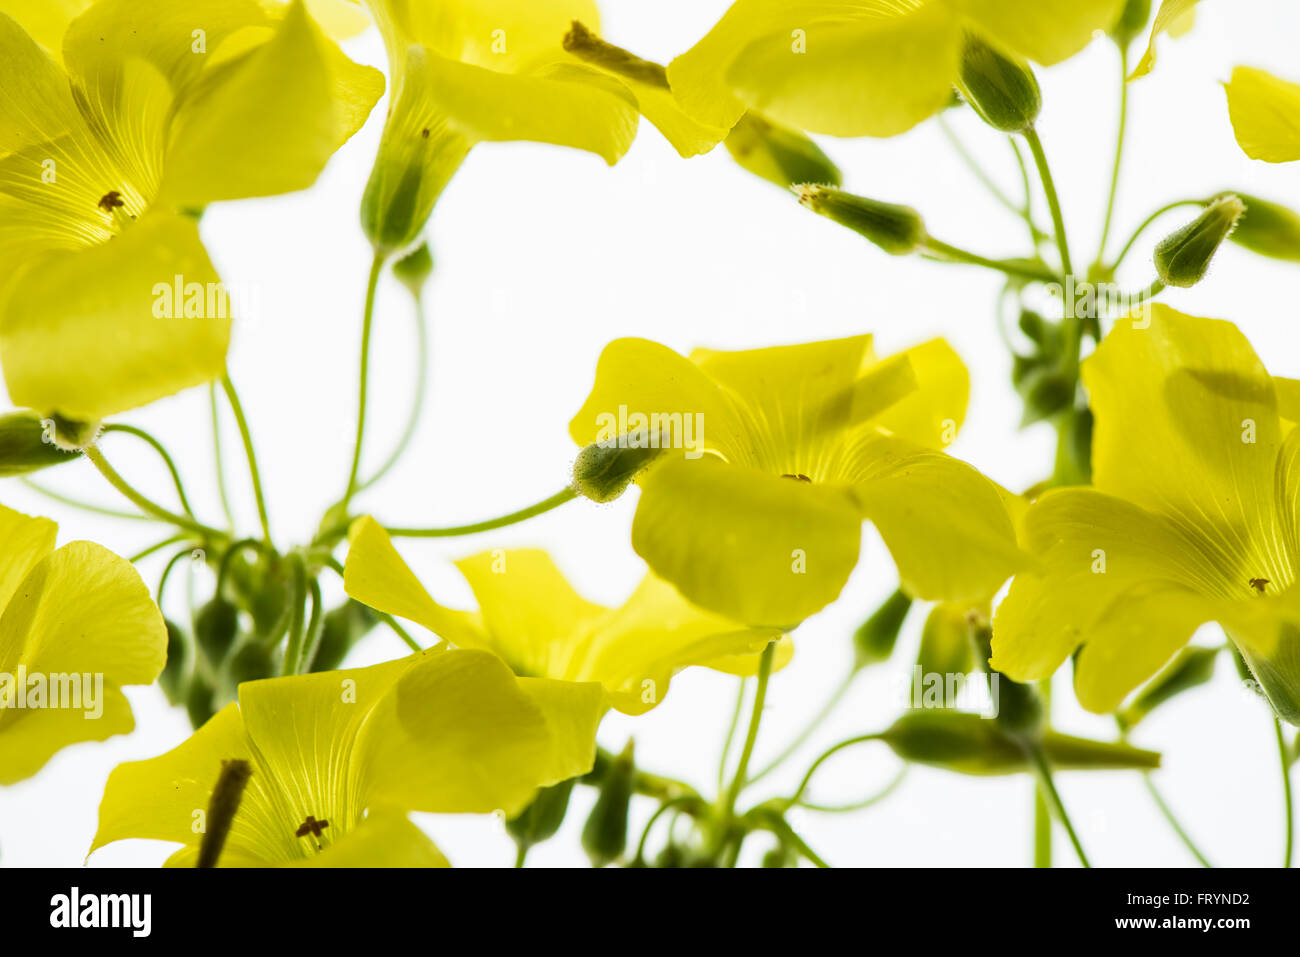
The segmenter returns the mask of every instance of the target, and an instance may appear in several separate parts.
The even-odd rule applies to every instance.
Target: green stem
[[[980,183],[984,186],[996,201],[1028,224],[1035,243],[1041,233],[1033,222],[1027,205],[1023,207],[1017,204],[998,186],[970,152],[944,117],[940,114],[936,120],[943,134],[959,158]]]
[[[799,807],[820,813],[844,813],[860,811],[872,807],[889,797],[904,781],[909,770],[910,765],[904,764],[893,778],[884,788],[872,795],[859,801],[841,805],[824,805],[801,800],[797,803]]]
[[[1203,202],[1199,200],[1185,199],[1167,204],[1154,212],[1135,230],[1110,267],[1112,272],[1122,264],[1137,241],[1148,228],[1164,215],[1174,210],[1187,206],[1202,206]]]
[[[1058,195],[1043,146],[1035,128],[1031,126],[1023,134],[1029,146],[1040,176],[1048,203],[1064,273],[1068,276],[1074,273],[1065,226]]]
[[[128,560],[131,564],[135,564],[147,557],[168,546],[186,540],[189,536],[183,533],[175,535],[149,546],[129,557]]]
[[[1104,259],[1105,251],[1110,234],[1121,174],[1128,121],[1128,90],[1129,56],[1127,47],[1121,47],[1120,52],[1121,73],[1120,78],[1120,102],[1115,154],[1109,193],[1101,237],[1096,260],[1100,264]]]
[[[370,487],[382,479],[402,458],[414,437],[422,415],[428,390],[428,332],[422,294],[416,293],[413,297],[416,323],[418,366],[415,392],[405,428],[395,448],[377,471],[357,487],[358,492]]]
[[[1291,755],[1280,720],[1275,717],[1274,724],[1281,762],[1285,811],[1285,843],[1282,867],[1289,869],[1292,865],[1294,838],[1294,812],[1290,772],[1291,766]]]
[[[994,260],[938,240],[932,237],[926,237],[923,249],[923,254],[927,253],[938,260],[968,265],[973,265],[1000,272],[1006,275],[1026,280],[1044,282],[1058,282],[1061,278],[1047,268],[1038,268],[1030,264],[1012,261]]]
[[[289,603],[290,613],[287,642],[281,672],[283,676],[297,675],[301,673],[301,661],[305,630],[305,606],[308,588],[305,568],[300,556],[292,553],[289,557],[291,573],[291,581],[289,591]]]
[[[577,493],[572,487],[567,487],[559,492],[536,504],[498,518],[468,525],[444,528],[387,528],[388,533],[395,537],[429,538],[456,537],[480,533],[516,524],[549,511],[569,502],[577,497]]]
[[[357,423],[353,456],[346,491],[341,502],[345,511],[353,496],[357,491],[366,422],[368,391],[370,350],[373,327],[373,318],[378,285],[385,259],[382,254],[376,253],[372,261],[367,286],[363,317],[359,375],[359,389]]]
[[[663,815],[669,811],[684,805],[697,803],[699,799],[692,795],[683,794],[670,799],[662,804],[653,812],[642,833],[633,860],[643,861],[645,849],[650,835],[654,826]]]
[[[19,480],[27,487],[52,501],[88,512],[114,518],[138,521],[155,521],[154,517],[146,514],[131,513],[99,506],[81,501],[54,491],[23,475]]]
[[[804,745],[809,738],[834,711],[852,686],[858,673],[855,669],[849,673],[835,690],[826,700],[821,708],[792,741],[769,763],[749,779],[747,786],[760,780],[780,766]]]
[[[1033,793],[1034,808],[1033,813],[1033,832],[1034,868],[1051,868],[1053,863],[1053,835],[1050,812],[1042,788],[1035,786]],[[1044,726],[1050,728],[1051,720],[1052,690],[1052,680],[1050,676],[1039,684],[1043,704]]]
[[[84,455],[113,487],[145,513],[159,520],[212,539],[224,539],[224,533],[185,516],[176,514],[156,504],[131,487],[109,464],[98,446],[90,446],[84,450]]]
[[[425,650],[397,621],[392,615],[374,609],[378,619],[389,628],[414,652],[420,652]],[[345,568],[339,561],[331,556],[326,555],[323,564],[336,573],[341,580],[345,580]]]
[[[191,518],[195,516],[188,499],[176,464],[163,445],[157,439],[147,432],[136,427],[124,424],[108,424],[101,430],[105,434],[117,432],[132,435],[144,441],[152,447],[163,461],[171,477],[184,513]]]
[[[1040,789],[1048,803],[1064,827],[1082,866],[1087,868],[1091,866],[1054,783],[1050,767],[1041,744],[1034,742],[1026,748],[1038,779]]]
[[[216,484],[221,504],[228,528],[234,529],[234,522],[225,480],[219,409],[215,383],[209,383],[209,394]]]
[[[748,681],[746,678],[741,678],[738,684],[738,690],[732,716],[723,745],[718,770],[717,790],[721,794],[726,782],[726,772],[732,744],[739,725],[745,699]]]
[[[1166,820],[1184,845],[1203,867],[1212,868],[1211,864],[1194,843],[1188,833],[1182,826],[1161,794],[1149,773],[1144,773],[1142,777],[1148,791]]]
[[[854,737],[838,743],[820,755],[808,769],[799,785],[790,797],[784,803],[789,806],[801,803],[801,798],[809,786],[816,772],[823,763],[842,750],[855,745],[880,740],[880,733],[874,733]]]
[[[749,764],[757,739],[775,652],[776,641],[768,643],[761,654],[755,694],[748,730],[731,784],[721,798],[720,811],[721,825],[718,831],[725,836],[729,830],[734,814],[736,802],[745,783]]]
[[[271,536],[267,510],[255,452],[250,430],[240,401],[232,381],[227,373],[222,380],[222,385],[236,419],[244,449],[254,493],[261,527],[265,541],[270,544]]]

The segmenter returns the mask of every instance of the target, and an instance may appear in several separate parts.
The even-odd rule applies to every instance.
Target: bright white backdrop
[[[575,454],[565,426],[587,393],[601,346],[614,337],[640,334],[684,351],[694,346],[753,347],[874,331],[885,352],[941,333],[964,355],[974,378],[970,418],[953,451],[1017,490],[1041,479],[1052,459],[1050,427],[1016,430],[1019,409],[992,316],[998,281],[979,271],[887,257],[856,236],[802,210],[792,197],[734,167],[724,151],[685,162],[646,123],[633,150],[615,169],[588,155],[524,143],[478,147],[439,203],[429,232],[438,267],[430,289],[432,386],[425,424],[405,465],[360,504],[404,524],[450,524],[493,516],[540,499],[563,485]],[[366,128],[340,152],[312,191],[280,198],[223,205],[204,217],[204,237],[227,283],[255,290],[256,310],[237,325],[229,366],[253,423],[277,540],[284,544],[306,539],[345,481],[354,419],[356,347],[368,256],[356,212],[385,111],[382,102]],[[1234,145],[1220,82],[1241,62],[1297,79],[1300,10],[1285,0],[1206,0],[1193,35],[1163,44],[1156,74],[1133,87],[1131,150],[1116,221],[1121,237],[1164,202],[1234,187],[1300,207],[1300,167],[1252,163]],[[1279,774],[1269,715],[1224,666],[1211,686],[1189,694],[1142,725],[1135,742],[1166,752],[1157,780],[1214,863],[1271,866],[1280,859],[1282,816]],[[1027,778],[973,779],[917,768],[886,804],[858,815],[800,815],[796,828],[834,864],[1021,865],[1030,858],[1031,785]],[[130,689],[139,728],[133,735],[62,751],[37,778],[0,791],[0,865],[79,865],[89,847],[104,779],[117,762],[160,754],[187,736],[187,721],[153,689]],[[936,235],[989,255],[1021,254],[1023,226],[986,197],[930,123],[897,140],[822,141],[854,191],[919,207]],[[446,560],[490,546],[544,545],[592,600],[619,603],[644,572],[628,542],[635,493],[606,508],[578,502],[527,524],[471,539],[401,545],[441,601],[469,603],[469,592]],[[1099,41],[1071,63],[1040,74],[1046,107],[1039,127],[1057,176],[1074,242],[1089,253],[1097,240],[1112,148],[1118,67],[1113,46]],[[850,658],[849,634],[891,587],[892,565],[873,532],[866,530],[864,560],[837,604],[799,628],[794,663],[773,681],[756,762],[775,752],[837,683]],[[734,680],[702,671],[681,676],[663,705],[641,719],[609,716],[601,740],[615,750],[632,734],[643,765],[711,788],[734,697]],[[1189,312],[1237,320],[1276,374],[1300,375],[1291,285],[1297,269],[1228,248],[1205,283],[1164,300]],[[1096,865],[1191,864],[1133,774],[1064,775],[1059,785]],[[388,280],[380,289],[370,447],[378,461],[401,429],[413,371],[412,326],[404,291]],[[726,10],[726,0],[604,0],[606,37],[662,61],[690,46]],[[787,791],[820,748],[893,720],[899,674],[909,668],[923,615],[913,614],[894,663],[864,675],[837,715],[762,796]],[[126,417],[159,435],[178,457],[197,507],[217,516],[205,392],[197,389]],[[144,528],[62,509],[12,481],[0,486],[4,504],[61,519],[60,541],[93,538],[126,555],[159,537]],[[423,818],[454,864],[506,865],[514,850],[494,818]],[[871,746],[848,753],[819,776],[817,797],[832,802],[867,794],[895,773],[895,759]],[[537,865],[585,864],[576,837],[592,795],[579,790],[565,832],[529,857]],[[958,129],[1010,190],[1018,179],[1002,138],[963,115]],[[49,484],[115,506],[114,494],[84,462],[48,475]],[[162,501],[170,492],[146,455],[121,438],[112,457]],[[129,841],[98,852],[90,865],[156,865],[169,846]],[[1110,721],[1082,713],[1061,694],[1057,724],[1076,733],[1111,734]],[[256,522],[231,434],[227,467],[247,528]],[[349,663],[396,657],[404,647],[378,630]],[[356,59],[382,67],[382,48],[373,31],[347,46]],[[1120,278],[1138,288],[1151,280],[1145,244]],[[143,574],[155,583],[159,562],[147,560]],[[1057,860],[1073,863],[1059,833]]]

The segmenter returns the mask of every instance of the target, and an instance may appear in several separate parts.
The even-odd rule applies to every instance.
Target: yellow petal
[[[276,194],[310,187],[333,152],[357,129],[382,91],[384,81],[376,71],[350,63],[321,33],[300,2],[292,5],[271,40],[225,68],[212,73],[189,98],[176,116],[163,189],[164,199],[179,208],[198,207],[214,201]]]
[[[230,328],[229,301],[200,242],[194,220],[157,211],[126,229],[117,239],[77,251],[52,255],[33,266],[8,288],[0,312],[0,354],[11,400],[18,405],[92,422],[218,377],[224,370]],[[173,295],[178,276],[182,285],[182,302]]]
[[[1230,117],[1239,146],[1250,157],[1272,163],[1292,162],[1300,158],[1300,85],[1285,81],[1265,71],[1239,65],[1234,69],[1231,80],[1226,86]]]
[[[29,4],[23,4],[24,10],[14,11],[0,5],[0,114],[6,118],[0,129],[0,155],[11,153],[81,128],[81,123],[65,74],[49,53],[39,47],[18,22],[5,15],[12,12],[25,13]]]
[[[129,733],[135,728],[129,701],[113,684],[105,683],[97,694],[97,703],[93,712],[72,708],[42,708],[13,713],[0,712],[0,785],[12,784],[35,775],[58,751],[72,744],[91,741],[103,741],[115,735]]]
[[[989,598],[1026,559],[1017,547],[1015,532],[996,486],[970,466],[948,456],[896,437],[867,433],[854,448],[862,467],[852,491],[864,515],[876,526],[896,563],[904,589],[914,597],[930,600],[976,601]]]
[[[49,519],[28,516],[0,505],[0,590],[0,612],[5,608],[18,587],[34,566],[46,558],[54,549],[57,532],[57,525]],[[5,660],[5,652],[0,648],[0,661]]]
[[[349,832],[337,843],[304,861],[296,862],[291,866],[313,868],[447,868],[451,866],[437,846],[414,824],[402,815],[384,812],[370,814],[356,829]]]
[[[875,425],[908,440],[940,450],[953,441],[964,421],[969,397],[970,377],[963,361],[944,339],[933,339],[904,352],[916,382],[916,389],[872,418]]]
[[[1029,4],[1018,0],[942,0],[950,9],[966,18],[971,25],[988,39],[1020,56],[1048,66],[1061,62],[1085,48],[1099,31],[1106,31],[1117,21],[1124,6],[1124,0],[1037,0]]]
[[[1163,0],[1156,17],[1146,51],[1130,78],[1135,79],[1149,74],[1155,65],[1156,57],[1156,44],[1160,34],[1167,31],[1176,36],[1186,31],[1179,26],[1188,22],[1194,13],[1194,9],[1199,0]]]
[[[672,583],[692,603],[749,625],[790,628],[836,599],[857,561],[861,534],[859,512],[853,499],[844,489],[789,479],[707,457],[697,460],[669,460],[655,467],[642,482],[642,495],[633,526],[633,546],[659,576]]]

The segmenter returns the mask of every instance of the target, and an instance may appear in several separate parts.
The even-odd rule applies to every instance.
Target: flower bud
[[[1020,133],[1032,127],[1041,110],[1041,93],[1033,73],[1028,64],[1003,54],[974,34],[967,34],[962,55],[958,88],[972,107],[990,126],[1007,133]]]
[[[102,426],[100,422],[84,422],[68,419],[57,413],[41,421],[46,430],[45,438],[58,448],[67,452],[79,452],[94,445],[99,437]]]
[[[636,775],[633,743],[630,739],[623,751],[609,763],[600,785],[600,793],[584,826],[581,837],[582,845],[594,867],[600,868],[618,859],[626,849],[629,804],[634,790]]]
[[[756,113],[746,112],[724,140],[725,147],[738,165],[757,176],[784,188],[805,184],[815,184],[839,187],[842,179],[840,171],[815,142],[803,133],[778,125]]]
[[[990,676],[990,681],[997,681],[997,698],[998,708],[995,721],[999,728],[1017,740],[1037,738],[1041,735],[1045,722],[1044,708],[1041,696],[1034,684],[1022,684],[991,668],[988,663],[992,655],[991,649],[992,629],[990,621],[985,618],[975,623],[970,632],[973,652],[978,666]]]
[[[569,779],[553,786],[541,789],[530,805],[516,817],[507,822],[507,831],[514,840],[522,854],[535,845],[547,841],[557,833],[566,816],[575,779]]]
[[[311,673],[337,669],[353,646],[379,622],[379,615],[371,608],[350,598],[346,603],[325,613],[319,644],[308,668]]]
[[[185,698],[186,678],[190,668],[190,657],[191,651],[188,637],[182,628],[168,618],[165,622],[168,638],[166,663],[159,677],[159,684],[170,704],[178,704]]]
[[[1134,727],[1157,707],[1183,692],[1208,682],[1213,676],[1219,649],[1188,646],[1181,650],[1169,664],[1145,685],[1135,698],[1116,715],[1121,727],[1127,730]]]
[[[1300,262],[1300,216],[1288,208],[1253,196],[1237,192],[1221,194],[1215,197],[1212,203],[1222,198],[1234,195],[1244,203],[1245,210],[1230,237],[1231,241],[1259,255],[1292,262]]]
[[[55,444],[54,428],[51,420],[44,420],[33,411],[19,411],[0,416],[0,478],[29,473],[70,460],[70,453]]]
[[[854,633],[855,670],[888,660],[892,653],[898,636],[912,603],[911,597],[899,589],[889,596],[885,601]]]
[[[927,238],[923,219],[917,211],[907,206],[886,203],[854,195],[835,188],[812,185],[801,185],[793,188],[801,204],[811,210],[857,232],[891,255],[907,255],[918,251],[924,244]]]
[[[1245,669],[1246,680],[1250,680],[1268,702],[1278,718],[1293,725],[1300,725],[1300,627],[1287,620],[1277,623],[1275,634],[1267,636],[1267,641],[1252,641],[1243,636],[1228,632],[1237,653],[1239,671]]]
[[[233,603],[218,595],[199,609],[194,618],[194,630],[197,643],[207,660],[215,666],[221,664],[233,645],[238,633],[238,609]]]
[[[1144,32],[1151,15],[1151,0],[1127,0],[1119,17],[1108,33],[1121,49],[1127,49],[1136,38]]]
[[[917,661],[923,675],[938,674],[968,674],[974,665],[970,634],[974,615],[987,620],[989,607],[978,608],[958,603],[939,603],[934,606],[924,624]]]
[[[660,442],[651,442],[652,435],[645,430],[620,437],[612,442],[597,442],[584,448],[575,461],[573,487],[582,496],[599,503],[610,502],[620,497],[636,477],[653,463],[665,450]]]
[[[1219,247],[1232,233],[1247,208],[1236,195],[1225,195],[1214,201],[1197,219],[1164,239],[1155,250],[1154,260],[1158,276],[1166,285],[1183,288],[1194,286],[1204,278]]]
[[[419,298],[426,282],[433,272],[434,262],[427,242],[423,242],[409,253],[395,261],[392,268],[394,276],[403,283],[414,297]]]
[[[214,701],[214,691],[210,683],[201,675],[195,674],[191,679],[187,687],[185,705],[188,716],[193,728],[198,729],[204,724],[215,714]]]

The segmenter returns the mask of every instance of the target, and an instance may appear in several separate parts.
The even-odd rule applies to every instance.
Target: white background
[[[752,347],[874,332],[883,353],[942,333],[968,361],[974,382],[969,419],[954,451],[1014,490],[1036,483],[1049,470],[1054,440],[1048,425],[1022,430],[992,312],[999,280],[980,271],[889,257],[734,166],[724,150],[685,162],[646,123],[632,153],[615,169],[586,154],[524,143],[477,147],[438,205],[429,231],[438,266],[432,285],[432,394],[421,434],[404,466],[360,503],[391,524],[450,524],[490,517],[539,500],[564,485],[575,453],[565,426],[586,395],[601,346],[619,335],[643,335],[676,347]],[[384,115],[384,102],[308,193],[212,208],[202,229],[226,282],[256,291],[257,309],[237,325],[229,366],[252,420],[278,543],[305,541],[346,479],[355,411],[355,359],[368,254],[356,213]],[[1220,83],[1242,62],[1299,79],[1300,10],[1283,0],[1208,0],[1193,35],[1162,43],[1158,71],[1133,87],[1130,157],[1117,215],[1118,239],[1164,202],[1235,187],[1300,207],[1300,167],[1252,163],[1235,146]],[[1184,697],[1142,725],[1135,742],[1166,753],[1158,781],[1215,864],[1274,865],[1280,860],[1283,816],[1273,732],[1265,706],[1242,691],[1225,659],[1213,684]],[[918,768],[886,804],[857,815],[795,814],[795,827],[835,865],[1024,865],[1030,858],[1031,783],[1027,778],[975,779]],[[0,791],[0,865],[80,865],[90,843],[104,779],[117,762],[158,755],[188,735],[187,721],[151,688],[130,690],[139,728],[133,735],[64,750],[34,779]],[[1024,226],[990,201],[929,123],[897,140],[822,141],[854,191],[919,207],[935,235],[989,255],[1022,255]],[[439,600],[468,607],[468,591],[447,560],[491,546],[544,545],[590,599],[618,604],[645,571],[628,544],[636,493],[609,507],[575,503],[525,525],[470,539],[400,545]],[[1039,127],[1060,186],[1077,259],[1089,262],[1097,239],[1113,144],[1118,65],[1113,45],[1098,41],[1076,60],[1040,74],[1046,106]],[[893,585],[893,565],[868,527],[863,560],[839,602],[798,629],[795,661],[773,681],[756,763],[775,753],[836,683],[850,660],[850,633]],[[613,750],[634,734],[642,764],[711,791],[736,684],[724,675],[684,673],[660,708],[637,720],[611,714],[600,737]],[[1297,267],[1255,258],[1233,246],[1199,287],[1164,299],[1185,311],[1238,321],[1276,374],[1300,375],[1291,287]],[[1061,774],[1059,784],[1095,865],[1193,864],[1160,818],[1135,774]],[[378,463],[403,425],[414,366],[411,317],[403,289],[386,279],[378,304],[369,449]],[[605,0],[605,36],[662,62],[691,45],[725,10],[724,0]],[[837,739],[882,728],[898,713],[898,676],[909,669],[924,614],[914,611],[894,662],[863,675],[840,712],[760,798],[791,789],[810,759]],[[205,390],[194,390],[125,417],[158,434],[179,458],[197,509],[217,520]],[[51,504],[12,480],[0,487],[5,504],[60,519],[60,541],[91,537],[126,555],[163,536],[141,523],[111,522]],[[506,865],[514,850],[494,818],[426,818],[431,833],[457,865]],[[815,798],[830,802],[865,796],[895,773],[897,762],[883,747],[850,750],[818,777]],[[1005,141],[967,115],[954,117],[963,135],[1010,191],[1019,182]],[[159,500],[171,501],[165,479],[129,437],[113,436],[105,447],[120,469]],[[592,794],[580,789],[562,837],[533,850],[531,864],[585,864],[576,838]],[[123,504],[85,462],[44,475],[46,483],[111,506]],[[97,852],[90,865],[157,864],[171,847],[133,840]],[[1072,732],[1112,735],[1111,721],[1079,712],[1061,682],[1057,725]],[[227,434],[228,471],[246,530],[256,522],[231,427]],[[379,629],[349,661],[357,664],[400,655],[404,647]],[[1139,289],[1153,278],[1148,256],[1159,229],[1132,256],[1121,281]],[[347,46],[356,59],[382,67],[383,50],[374,31]],[[141,572],[154,584],[161,561],[148,559]],[[1058,832],[1057,861],[1074,863]]]

